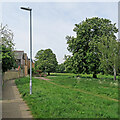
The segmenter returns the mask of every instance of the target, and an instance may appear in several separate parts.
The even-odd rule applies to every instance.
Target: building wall
[[[21,59],[21,65],[25,66],[23,65],[25,65],[25,60],[23,59]]]
[[[30,69],[30,60],[28,60],[28,69]],[[35,66],[33,62],[32,63],[32,68],[35,68]]]
[[[28,64],[28,60],[27,55],[28,54],[24,53],[25,64],[27,67]]]
[[[17,54],[16,60],[17,58],[16,62],[19,68],[20,65],[20,68],[25,72],[23,72],[25,77],[27,74],[28,76],[28,69],[30,69],[30,61],[27,56],[27,53],[24,53],[24,51],[16,51],[16,56]],[[33,69],[35,66],[33,62],[32,65]]]
[[[28,66],[26,64],[24,67],[24,75],[27,76],[28,74]]]
[[[32,63],[32,67],[35,68],[35,63]]]

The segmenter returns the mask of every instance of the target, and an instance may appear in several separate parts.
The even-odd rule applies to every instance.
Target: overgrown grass
[[[73,88],[76,88],[91,92],[95,94],[98,94],[103,96],[107,96],[113,98],[118,99],[118,80],[114,81],[112,78],[112,76],[98,75],[98,79],[92,78],[92,75],[91,74],[87,75],[88,74],[82,74],[78,76],[79,75],[71,74],[71,75],[64,73],[66,74],[58,73],[53,74],[55,73],[51,74],[51,76],[46,77],[52,80],[52,82],[62,85]],[[52,75],[56,75],[56,77],[52,77]],[[77,76],[79,77],[76,77]]]
[[[59,74],[55,73],[57,74],[50,74],[53,75],[46,78],[52,79],[49,81],[41,80],[33,78],[33,94],[29,96],[29,78],[24,78],[18,79],[17,78],[16,83],[20,92],[21,93],[23,98],[27,103],[31,110],[34,117],[37,118],[117,118],[118,116],[118,101],[117,103],[118,95],[118,89],[117,82],[113,82],[113,80],[108,78],[102,79],[104,78],[103,76],[98,78],[99,79],[94,79],[89,76],[82,76],[78,77],[74,74],[63,73]]]

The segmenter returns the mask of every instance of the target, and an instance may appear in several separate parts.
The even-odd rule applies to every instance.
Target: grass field
[[[29,95],[29,77],[17,79],[16,83],[20,92],[21,93],[23,98],[27,103],[31,110],[34,117],[37,118],[118,118],[118,82],[112,80],[112,76],[108,76],[98,75],[98,79],[94,79],[89,75],[81,75],[76,77],[76,75],[75,74],[65,73],[54,73],[50,75],[52,76],[46,77],[51,80],[42,80],[33,78],[33,94]]]

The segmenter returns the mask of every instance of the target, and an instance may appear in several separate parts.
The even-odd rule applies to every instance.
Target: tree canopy
[[[73,31],[76,32],[76,37],[72,36],[66,36],[68,47],[67,46],[68,51],[72,52],[72,54],[71,58],[69,57],[67,61],[71,61],[71,65],[70,62],[66,62],[66,64],[68,63],[69,68],[72,67],[73,71],[76,73],[92,73],[94,78],[98,77],[96,75],[99,71],[100,64],[101,64],[100,60],[101,54],[98,48],[98,42],[100,42],[103,35],[107,37],[111,36],[111,39],[116,39],[116,37],[114,34],[118,32],[118,30],[115,25],[116,24],[112,24],[110,20],[102,18],[94,17],[92,18],[86,18],[86,20],[81,22],[82,23],[76,24],[75,25],[75,29],[74,27]]]
[[[2,43],[1,42],[2,46],[2,71],[4,72],[12,68],[13,66],[14,68],[15,63],[15,59],[13,50],[14,50],[13,35],[12,31],[9,29],[7,25],[5,26],[4,27],[1,23],[0,30],[0,32]]]
[[[58,66],[56,68],[56,72],[59,73],[64,73],[65,71],[65,67],[64,63],[60,63],[62,64],[58,64]]]
[[[56,67],[58,64],[56,57],[56,56],[52,51],[51,49],[48,49],[44,50],[39,50],[36,55],[35,58],[35,68],[49,73],[48,74],[49,76],[50,72],[55,72],[56,68]]]
[[[101,38],[101,42],[98,43],[98,47],[101,53],[100,61],[101,63],[101,68],[105,73],[110,74],[114,73],[114,80],[116,80],[116,74],[118,70],[118,69],[120,66],[120,42],[114,39],[109,36],[110,37],[102,36]]]

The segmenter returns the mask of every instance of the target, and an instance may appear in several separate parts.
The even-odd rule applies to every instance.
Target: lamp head
[[[31,11],[32,9],[31,10],[28,6],[28,8],[23,7],[19,7],[24,10]]]

